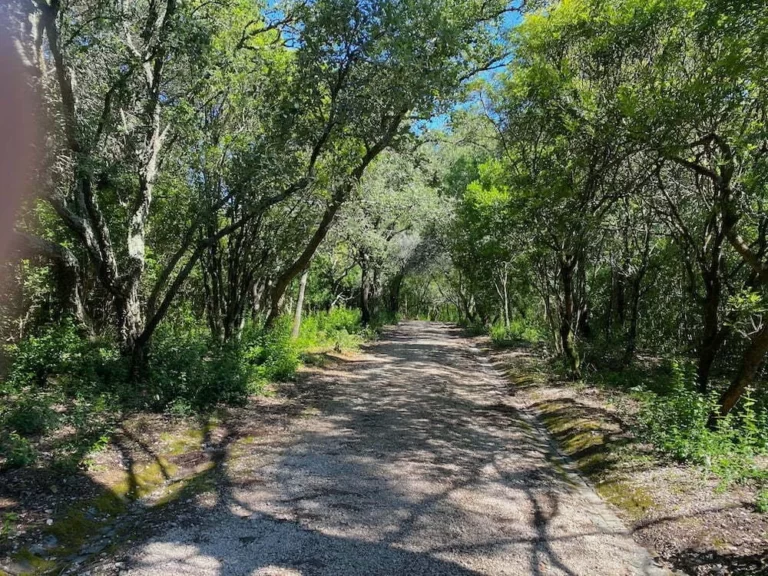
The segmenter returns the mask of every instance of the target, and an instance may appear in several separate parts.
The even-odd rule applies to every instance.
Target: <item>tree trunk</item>
[[[16,232],[16,247],[22,257],[40,257],[50,262],[53,268],[61,314],[55,316],[72,316],[78,324],[84,327],[87,326],[85,309],[83,303],[79,264],[73,253],[67,248],[54,242],[25,233]]]
[[[368,326],[371,320],[370,299],[371,293],[370,272],[367,263],[367,258],[364,258],[361,267],[361,280],[360,295],[361,317],[362,326]]]
[[[265,323],[265,327],[270,328],[277,319],[280,309],[279,303],[289,284],[307,265],[326,236],[335,218],[336,214],[347,199],[349,193],[360,180],[368,166],[390,143],[401,123],[406,111],[404,109],[393,118],[381,139],[369,148],[357,167],[351,172],[350,177],[334,194],[324,213],[318,226],[305,249],[297,259],[278,277],[272,290],[270,301],[270,310]]]
[[[127,356],[132,356],[138,341],[144,330],[144,318],[141,307],[138,284],[131,282],[127,288],[126,293],[115,297],[114,302],[117,315],[118,329],[118,339],[121,350]]]
[[[744,392],[753,382],[768,351],[768,322],[751,338],[748,347],[743,354],[741,366],[728,388],[722,394],[719,401],[720,408],[717,414],[712,414],[709,421],[710,427],[714,427],[718,417],[725,417],[736,404]]]
[[[574,278],[573,274],[576,263],[576,259],[572,257],[566,257],[560,261],[560,276],[563,292],[563,299],[560,314],[560,335],[563,351],[570,377],[576,379],[581,378],[580,359],[576,343],[574,309],[575,305],[574,288]]]
[[[628,366],[633,362],[636,350],[636,346],[639,318],[639,313],[640,293],[642,281],[642,275],[638,274],[633,280],[632,286],[633,290],[630,305],[630,311],[629,325],[626,337],[626,343],[623,361],[624,366]]]
[[[388,299],[389,301],[388,309],[392,314],[396,314],[399,312],[400,300],[400,293],[404,276],[404,275],[401,271],[394,276],[390,282]]]
[[[336,215],[342,204],[342,200],[334,200],[328,205],[318,226],[304,250],[294,262],[277,278],[271,290],[270,297],[270,309],[264,325],[268,328],[273,326],[280,312],[280,304],[287,288],[292,280],[303,270],[307,267],[310,261],[327,234]]]
[[[642,294],[643,281],[647,272],[648,266],[649,244],[648,242],[649,234],[646,238],[645,251],[643,255],[643,263],[634,276],[631,283],[632,293],[630,305],[630,322],[628,330],[624,357],[623,362],[626,367],[633,362],[636,350],[636,345],[639,320],[639,306]]]
[[[502,294],[502,301],[503,311],[504,325],[506,330],[508,331],[510,327],[510,310],[508,288],[508,275],[506,267],[501,280]]]
[[[369,306],[371,317],[377,313],[379,303],[380,293],[379,277],[380,271],[380,266],[378,263],[374,263],[372,270],[372,278],[369,296],[370,301]]]
[[[292,332],[292,339],[296,339],[299,337],[301,325],[302,313],[306,287],[309,273],[309,269],[307,267],[302,274],[300,279],[299,290],[295,311]]]
[[[721,286],[718,267],[713,272],[704,277],[706,292],[703,304],[702,313],[703,328],[698,350],[697,375],[697,384],[699,391],[703,394],[707,393],[711,368],[724,341],[730,329],[726,326],[720,327],[719,311],[721,296]]]
[[[268,285],[267,281],[260,279],[256,279],[251,286],[251,312],[253,321],[257,320],[261,311],[262,297]]]
[[[615,292],[616,314],[619,325],[623,327],[625,320],[625,282],[623,274],[619,273],[617,276],[615,286]]]

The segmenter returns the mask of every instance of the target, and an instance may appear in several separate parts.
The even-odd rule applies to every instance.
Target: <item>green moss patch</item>
[[[183,498],[188,498],[195,495],[213,491],[216,487],[215,478],[211,473],[215,466],[214,462],[209,462],[204,466],[202,471],[190,477],[184,478],[170,484],[165,493],[152,503],[153,507],[160,507],[171,503]]]
[[[32,553],[27,550],[22,550],[13,556],[13,561],[22,569],[18,576],[34,576],[52,573],[57,567],[56,562],[41,558]],[[7,574],[0,569],[0,576]]]
[[[111,487],[112,490],[116,495],[133,499],[143,498],[158,488],[175,475],[178,471],[178,467],[161,457],[151,463],[137,467],[130,472],[126,474],[124,479]]]
[[[98,520],[88,514],[88,508],[83,505],[79,505],[72,508],[62,517],[58,519],[50,526],[46,527],[46,532],[56,537],[61,546],[55,551],[60,555],[64,555],[75,552],[82,546],[106,524]]]
[[[646,516],[648,510],[655,506],[654,499],[648,491],[631,483],[618,470],[631,460],[637,451],[625,449],[626,439],[614,421],[609,420],[603,410],[582,404],[572,397],[553,398],[547,388],[533,386],[537,384],[546,385],[546,377],[540,372],[531,371],[529,366],[513,366],[508,369],[506,374],[514,389],[522,391],[527,399],[534,402],[532,407],[539,419],[558,444],[563,453],[570,457],[579,471],[592,481],[601,497],[620,509],[632,520],[637,520]],[[562,476],[566,476],[565,471],[558,469]]]
[[[205,429],[189,429],[184,431],[176,433],[163,433],[160,438],[167,445],[166,452],[169,456],[179,455],[190,451],[198,449],[204,440],[206,433]]]
[[[648,510],[655,506],[655,502],[649,492],[641,488],[622,481],[607,481],[597,484],[596,489],[602,498],[626,512],[632,519],[636,520],[642,518]]]

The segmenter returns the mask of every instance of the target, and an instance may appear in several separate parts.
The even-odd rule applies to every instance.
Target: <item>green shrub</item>
[[[5,460],[4,467],[8,469],[19,468],[31,465],[36,461],[36,453],[30,442],[15,432],[11,432],[0,439],[0,454]]]
[[[355,333],[361,326],[361,312],[357,309],[350,309],[342,307],[336,307],[327,312],[315,313],[319,331],[331,332],[341,330],[345,330],[350,334]]]
[[[539,329],[522,319],[516,318],[511,321],[509,327],[505,327],[503,323],[497,323],[491,326],[489,333],[494,344],[503,345],[508,343],[521,342],[536,343],[541,341],[542,337]]]
[[[220,403],[241,404],[247,396],[250,377],[250,366],[244,361],[240,343],[222,345],[213,342],[204,331],[181,326],[174,326],[169,323],[159,330],[153,342],[149,364],[144,400],[151,409],[163,410],[173,403],[184,402],[196,410],[203,410]]]
[[[755,504],[757,511],[761,513],[768,513],[768,489],[764,488],[758,492]]]
[[[6,352],[11,360],[11,369],[8,375],[7,382],[10,387],[18,389],[28,385],[45,386],[48,382],[48,377],[58,375],[67,371],[74,358],[78,356],[83,344],[82,339],[72,322],[64,322],[60,324],[47,327],[38,334],[32,334],[16,345],[8,346]]]
[[[486,334],[489,332],[489,329],[484,323],[477,321],[473,322],[467,322],[463,323],[463,326],[468,333],[472,336],[478,336]]]
[[[127,361],[121,357],[114,343],[104,339],[89,339],[82,336],[72,322],[66,321],[60,324],[47,327],[37,334],[32,334],[17,344],[5,348],[11,364],[5,384],[6,392],[32,387],[38,389],[50,389],[55,386],[56,390],[71,394],[81,394],[87,391],[96,394],[107,391],[113,392],[122,388],[127,378]]]
[[[664,396],[649,392],[643,395],[643,407],[640,413],[641,437],[652,445],[659,453],[677,461],[698,464],[720,477],[725,484],[750,479],[759,479],[765,476],[765,472],[755,465],[755,455],[765,452],[768,439],[768,419],[764,413],[756,413],[751,395],[747,394],[738,410],[719,420],[714,430],[708,426],[709,415],[717,409],[716,395],[704,396],[695,390],[693,384],[693,374],[676,363],[673,367],[672,389]]]
[[[57,419],[56,413],[43,401],[39,398],[31,398],[27,397],[16,402],[4,416],[2,420],[4,426],[14,431],[23,436],[31,436],[43,433],[53,427]]]
[[[299,337],[295,343],[295,349],[302,352],[323,349],[355,349],[361,344],[364,338],[359,310],[352,310],[344,308],[334,308],[329,311],[315,312],[306,316],[302,323]],[[370,333],[364,336],[369,337]]]
[[[396,325],[400,319],[400,315],[387,310],[380,310],[374,314],[369,327],[374,330],[378,331],[385,326],[390,325]]]
[[[254,379],[251,383],[251,390],[255,392],[264,381],[283,381],[289,379],[295,372],[299,365],[299,353],[297,345],[291,338],[291,319],[287,317],[280,317],[271,330],[265,330],[259,327],[252,327],[245,332],[242,341],[242,347],[243,357],[252,371]]]

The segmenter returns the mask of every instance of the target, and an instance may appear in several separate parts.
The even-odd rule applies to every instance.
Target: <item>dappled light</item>
[[[243,575],[483,574],[593,576],[661,575],[742,576],[768,574],[768,1],[748,0],[0,0],[0,576]]]
[[[178,573],[222,575],[273,573],[274,569],[316,574],[354,573],[517,574],[582,574],[655,573],[650,557],[631,541],[624,527],[587,487],[554,461],[561,460],[527,417],[506,403],[504,385],[495,372],[480,364],[456,329],[442,324],[408,323],[389,331],[356,362],[344,363],[332,373],[321,373],[324,383],[313,379],[303,384],[321,393],[312,401],[322,415],[302,419],[294,428],[279,436],[259,439],[256,449],[223,461],[216,508],[202,517],[191,509],[177,527],[158,536],[132,553],[128,573],[139,575]],[[218,447],[231,452],[232,444]]]

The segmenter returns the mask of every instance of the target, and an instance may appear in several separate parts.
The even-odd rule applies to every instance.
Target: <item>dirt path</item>
[[[209,507],[201,507],[188,524],[176,526],[129,552],[121,573],[134,575],[345,575],[404,574],[466,575],[473,574],[618,576],[640,574],[663,574],[625,532],[617,518],[586,486],[563,468],[539,429],[505,402],[505,386],[456,329],[437,323],[407,322],[390,331],[360,359],[325,373],[330,382],[316,382],[322,393],[313,410],[271,437],[258,439],[225,465],[226,484]]]

